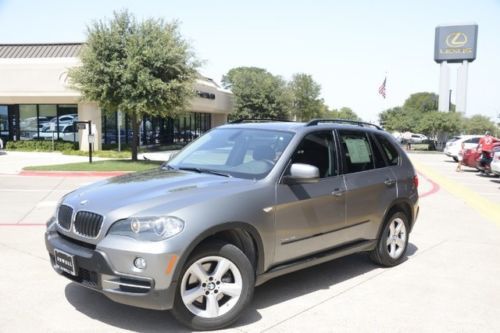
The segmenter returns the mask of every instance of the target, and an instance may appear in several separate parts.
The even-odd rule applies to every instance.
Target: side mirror
[[[315,166],[307,164],[297,163],[293,163],[290,168],[290,175],[288,175],[283,178],[283,182],[287,184],[313,183],[319,181],[319,169]]]

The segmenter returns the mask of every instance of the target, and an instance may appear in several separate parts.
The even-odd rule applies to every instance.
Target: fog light
[[[145,259],[141,257],[138,257],[134,259],[134,266],[139,269],[145,269],[146,267],[146,261]]]

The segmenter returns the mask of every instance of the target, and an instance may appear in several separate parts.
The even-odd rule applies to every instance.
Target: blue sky
[[[454,1],[443,0],[437,1],[385,1],[275,1],[271,0],[235,1],[177,1],[173,0],[155,1],[112,1],[78,0],[68,1],[0,0],[0,43],[84,41],[86,26],[91,20],[111,17],[113,10],[128,9],[139,18],[162,17],[168,20],[177,19],[181,22],[181,32],[192,44],[199,58],[206,61],[200,72],[218,81],[231,68],[239,66],[257,66],[288,79],[296,72],[310,73],[322,87],[322,96],[330,107],[349,106],[366,120],[375,121],[379,112],[385,108],[400,105],[412,92],[427,91],[438,92],[439,66],[433,60],[434,29],[437,25],[476,22],[479,26],[477,60],[469,66],[469,87],[467,115],[483,114],[495,119],[500,112],[500,0]],[[382,99],[377,91],[387,71],[387,99]],[[451,70],[452,76],[451,89],[455,89],[456,64]]]

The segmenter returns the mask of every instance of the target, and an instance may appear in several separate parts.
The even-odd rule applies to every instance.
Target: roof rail
[[[280,119],[268,119],[250,118],[241,118],[243,119],[239,119],[229,122],[229,124],[251,123],[260,122],[290,122],[290,120]]]
[[[349,120],[343,119],[313,119],[306,124],[306,126],[315,126],[321,123],[333,123],[348,124],[355,125],[363,127],[370,127],[375,128],[379,130],[383,130],[380,126],[370,123],[366,122]]]

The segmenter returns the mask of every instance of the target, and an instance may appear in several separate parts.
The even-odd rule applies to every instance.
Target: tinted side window
[[[476,144],[479,143],[480,138],[473,138],[469,139],[463,142],[468,143],[472,143]]]
[[[337,175],[337,164],[335,160],[333,136],[331,131],[323,131],[321,132],[317,132],[306,135],[298,146],[291,159],[291,163],[301,163],[316,166],[319,170],[320,174],[320,178],[323,178]]]
[[[397,150],[391,142],[385,137],[383,135],[375,134],[375,136],[380,144],[380,145],[386,156],[387,162],[388,160],[389,165],[398,165],[399,161],[399,154]]]
[[[372,149],[375,166],[375,168],[382,168],[387,166],[382,152],[381,151],[379,147],[376,143],[373,137],[374,136],[370,136],[371,148]]]
[[[345,173],[354,173],[369,170],[374,168],[374,164],[372,152],[370,147],[370,143],[367,136],[364,132],[340,130],[339,135],[343,158],[345,163]]]

